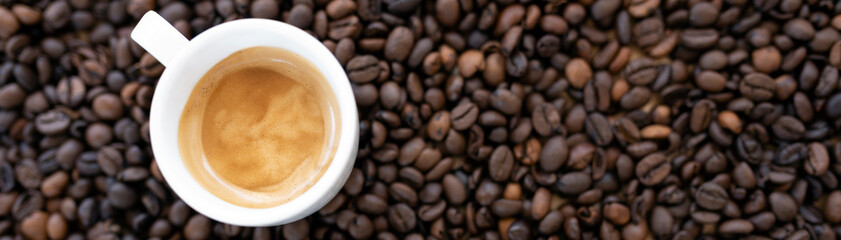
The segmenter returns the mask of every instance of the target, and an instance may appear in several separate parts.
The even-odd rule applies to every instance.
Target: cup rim
[[[319,41],[308,33],[291,25],[279,21],[264,19],[240,19],[214,26],[193,38],[170,62],[158,81],[153,97],[149,119],[151,144],[156,161],[161,173],[173,192],[192,208],[204,215],[217,221],[244,226],[266,226],[282,224],[298,220],[316,211],[328,203],[342,188],[350,173],[356,158],[358,142],[358,115],[355,99],[347,76],[343,68],[331,52]],[[247,208],[224,201],[203,188],[195,189],[198,183],[183,165],[183,160],[178,149],[178,139],[168,139],[175,133],[163,132],[164,126],[174,124],[177,130],[180,121],[165,120],[165,110],[175,111],[179,115],[174,119],[180,119],[184,106],[170,103],[175,82],[182,79],[173,79],[178,71],[190,71],[190,56],[199,51],[208,51],[200,48],[208,42],[228,37],[231,31],[264,31],[262,36],[271,35],[285,37],[283,41],[273,40],[273,47],[283,48],[284,44],[293,45],[289,41],[306,46],[305,54],[297,53],[314,64],[324,76],[331,87],[331,91],[337,99],[341,126],[337,149],[333,158],[325,171],[313,185],[299,196],[283,204],[267,208]],[[190,93],[196,84],[191,84]],[[211,63],[211,67],[219,61]]]

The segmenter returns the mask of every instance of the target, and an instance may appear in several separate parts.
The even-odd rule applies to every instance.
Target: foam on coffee
[[[313,64],[297,54],[281,49],[269,47],[255,47],[238,51],[220,62],[205,74],[193,90],[180,120],[178,137],[179,147],[185,166],[203,187],[218,197],[237,205],[254,208],[262,208],[280,205],[300,195],[313,185],[329,166],[337,147],[339,127],[339,117],[336,99],[324,77]]]

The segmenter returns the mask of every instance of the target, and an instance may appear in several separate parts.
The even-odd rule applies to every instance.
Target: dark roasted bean
[[[695,198],[698,202],[697,201],[698,205],[704,208],[712,210],[719,210],[723,208],[727,202],[729,198],[728,194],[725,189],[720,186],[710,182],[709,183],[705,183],[698,188],[695,193]]]

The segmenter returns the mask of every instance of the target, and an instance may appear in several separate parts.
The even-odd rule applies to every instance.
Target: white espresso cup
[[[318,40],[300,29],[279,21],[263,19],[246,19],[232,21],[210,28],[189,41],[155,11],[148,11],[138,23],[131,34],[133,39],[166,67],[157,84],[151,107],[150,128],[151,143],[158,166],[167,183],[182,200],[198,212],[217,221],[240,226],[267,226],[284,224],[301,219],[317,211],[329,202],[341,189],[349,176],[356,158],[358,142],[358,115],[352,89],[343,68],[329,50]],[[179,120],[186,104],[196,84],[214,65],[237,51],[256,46],[276,47],[296,53],[314,64],[328,82],[337,100],[340,116],[339,141],[334,157],[321,177],[307,190],[296,198],[278,206],[267,208],[248,208],[229,203],[212,194],[198,183],[186,168],[179,150],[178,138]]]

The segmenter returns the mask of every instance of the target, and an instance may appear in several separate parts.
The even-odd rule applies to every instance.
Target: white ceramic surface
[[[198,212],[218,221],[241,226],[270,226],[292,222],[310,215],[325,205],[335,196],[345,183],[356,159],[358,140],[358,115],[354,96],[348,79],[343,69],[331,52],[312,36],[295,27],[278,21],[262,19],[251,19],[237,20],[221,24],[205,31],[189,41],[154,11],[149,11],[141,20],[131,34],[132,38],[160,61],[166,68],[157,84],[152,103],[150,119],[150,134],[156,161],[168,184],[181,199]],[[297,198],[277,207],[258,209],[241,207],[227,202],[215,196],[200,186],[185,167],[180,156],[177,139],[179,120],[185,105],[195,85],[206,72],[218,62],[238,50],[256,46],[269,46],[290,50],[309,60],[324,74],[337,98],[341,117],[341,129],[337,152],[325,173],[312,187]]]

